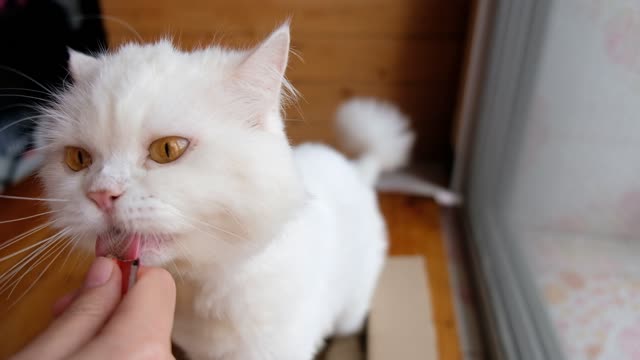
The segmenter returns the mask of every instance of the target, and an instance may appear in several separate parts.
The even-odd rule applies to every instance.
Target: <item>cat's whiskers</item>
[[[243,241],[247,241],[248,240],[232,232],[219,228],[214,225],[208,224],[203,221],[196,221],[196,222],[213,230],[218,232],[222,232],[224,234],[228,234]],[[186,223],[199,231],[208,235],[217,240],[222,240],[228,242],[232,241],[225,237],[221,237],[220,234],[216,234],[210,231],[203,230],[203,229],[198,227],[193,223]],[[195,220],[184,217],[185,220],[190,221],[195,221]]]
[[[44,102],[51,101],[40,97],[22,94],[0,94],[0,97],[14,97],[27,99],[36,100]]]
[[[25,238],[26,238],[31,235],[42,230],[48,226],[53,224],[55,222],[53,221],[49,221],[49,222],[39,225],[20,234],[16,236],[11,239],[6,241],[1,245],[0,246],[0,250],[2,250]]]
[[[56,237],[51,246],[48,246],[47,250],[40,253],[36,261],[30,265],[27,269],[21,272],[21,276],[14,280],[8,284],[4,284],[0,290],[0,295],[8,290],[6,289],[12,288],[8,293],[6,298],[9,299],[17,287],[22,281],[22,279],[34,269],[48,259],[52,254],[57,253],[65,248],[69,245],[69,241],[58,241],[63,237]],[[51,261],[45,269],[45,272],[52,263]],[[31,286],[25,291],[27,291],[33,286]],[[34,281],[34,284],[39,278]]]
[[[52,220],[36,226],[26,231],[21,234],[17,235],[10,239],[5,241],[1,246],[0,244],[0,250],[6,249],[7,247],[11,246],[20,241],[27,238],[32,235],[42,230],[55,223],[55,220]],[[0,258],[0,262],[2,262],[4,258]]]
[[[2,132],[11,127],[20,123],[31,120],[36,119],[43,117],[47,116],[46,115],[40,114],[39,115],[35,115],[22,118],[14,121],[2,127],[0,127],[0,132]]]
[[[29,151],[36,152],[36,153],[41,151],[45,149],[55,145],[51,143],[49,144],[35,148],[31,148],[27,150]]]
[[[0,262],[2,262],[14,257],[31,249],[41,244],[42,242],[47,240],[46,238],[45,240],[41,240],[33,244],[14,252],[13,253],[0,258]]]
[[[37,248],[24,258],[19,261],[6,271],[0,277],[0,294],[8,286],[14,282],[10,282],[23,268],[31,263],[35,259],[53,246],[61,237],[65,236],[68,230],[66,228],[57,232],[57,233],[30,246],[32,248],[37,245]],[[20,278],[24,277],[28,271],[26,271]]]
[[[185,258],[189,263],[192,268],[196,267],[195,266],[191,259],[192,255],[193,256],[191,252],[180,242],[176,242],[176,243],[180,252],[182,253]]]
[[[240,240],[244,241],[248,241],[247,239],[231,231],[223,229],[212,224],[196,219],[191,219],[182,214],[178,211],[174,209],[174,214],[189,222],[190,221],[197,223],[212,229],[212,230],[224,233],[225,234],[232,236]]]
[[[72,243],[72,245],[67,254],[61,266],[60,265],[60,269],[64,268],[64,267],[70,256],[74,251],[76,247],[79,242],[84,236],[84,234],[77,234],[72,237],[68,240]]]
[[[53,90],[48,88],[33,78],[29,76],[23,72],[8,66],[4,65],[0,65],[0,69],[3,70],[9,71],[21,76],[26,79],[37,85],[44,90],[50,95],[55,96]]]
[[[37,111],[39,108],[38,106],[31,104],[19,103],[15,103],[17,104],[11,104],[4,106],[0,108],[0,113],[9,109],[21,107],[22,108],[26,108],[33,111]]]
[[[201,228],[190,222],[185,219],[187,218],[184,218],[175,220],[182,220],[182,222],[181,223],[194,229],[200,232],[209,237],[213,240],[218,240],[222,241],[229,242],[229,240],[219,236],[219,234],[214,234],[214,233]]]
[[[47,95],[54,95],[53,93],[45,91],[33,89],[25,88],[20,88],[13,87],[9,88],[0,88],[0,91],[23,91],[30,92]]]
[[[180,281],[184,283],[184,280],[182,272],[179,269],[175,261],[176,260],[171,259],[170,262],[175,271],[178,276],[180,280]],[[158,238],[158,235],[154,233],[155,234],[151,234],[151,236],[154,240],[154,241],[158,242],[162,241]],[[183,256],[190,262],[190,260],[183,252]]]
[[[236,224],[243,228],[245,228],[245,227],[236,215],[226,206],[220,203],[215,202],[214,204],[219,207],[228,215],[233,219]]]
[[[4,282],[7,275],[13,270],[17,267],[19,267],[24,263],[22,262],[27,262],[48,246],[57,240],[57,236],[64,230],[60,230],[55,234],[48,237],[40,240],[30,246],[29,248],[35,248],[35,249],[3,273],[0,277],[0,283]],[[4,258],[7,259],[15,256],[17,253],[12,253]],[[29,249],[22,249],[18,251],[21,253]]]
[[[38,217],[58,212],[60,210],[50,210],[52,211],[48,211],[41,213],[32,215],[20,218],[5,220],[0,220],[0,224],[4,224],[9,223],[21,221]]]
[[[64,251],[67,246],[71,243],[67,241],[62,243],[65,244],[61,247],[50,261],[48,265],[44,268],[32,283],[10,306],[11,307],[18,303],[35,285],[39,281],[49,268],[55,261]],[[9,295],[10,297],[13,289]],[[49,256],[51,255],[47,255],[47,257]]]
[[[170,262],[176,274],[177,274],[180,281],[180,282],[184,283],[185,282],[182,274],[178,268],[174,260],[172,259]]]
[[[92,255],[92,252],[86,251],[81,251],[81,253],[83,253],[82,257],[77,257],[75,263],[71,269],[70,272],[73,273],[75,272],[79,265],[86,261],[88,257]],[[75,246],[81,241],[83,236],[85,235],[81,236]]]
[[[26,197],[19,196],[5,195],[0,195],[0,199],[22,200],[38,201],[49,202],[67,202],[71,200],[63,199],[46,198]]]

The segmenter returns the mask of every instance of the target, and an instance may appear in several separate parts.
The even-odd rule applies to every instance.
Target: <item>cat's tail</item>
[[[364,180],[373,186],[382,172],[392,171],[404,166],[408,163],[411,149],[415,139],[415,134],[411,131],[408,118],[403,114],[392,104],[369,98],[356,98],[348,101],[339,107],[336,117],[337,132],[342,145],[350,152],[357,156],[355,163]]]

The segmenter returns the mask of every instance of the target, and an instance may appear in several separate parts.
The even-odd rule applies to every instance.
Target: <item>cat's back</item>
[[[354,164],[343,155],[332,148],[322,144],[308,143],[294,147],[294,160],[308,194],[317,203],[326,208],[333,218],[332,222],[336,224],[336,231],[340,236],[349,237],[349,239],[338,239],[343,245],[350,244],[355,248],[362,247],[361,242],[375,242],[384,230],[384,224],[382,216],[379,210],[375,190],[361,176]],[[363,239],[370,236],[370,240]]]
[[[355,195],[373,194],[371,187],[362,180],[356,169],[348,159],[334,149],[326,145],[317,143],[307,143],[294,147],[294,161],[299,171],[305,185],[312,195],[316,192],[329,193],[336,195],[343,192]],[[353,194],[354,190],[357,194]]]

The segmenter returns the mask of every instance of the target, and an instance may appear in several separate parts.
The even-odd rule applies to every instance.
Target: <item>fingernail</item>
[[[114,265],[113,261],[107,258],[103,257],[97,257],[91,266],[86,276],[84,283],[84,288],[94,288],[102,285],[106,283],[109,279],[113,271]]]

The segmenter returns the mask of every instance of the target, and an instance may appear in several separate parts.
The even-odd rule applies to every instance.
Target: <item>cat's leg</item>
[[[334,335],[343,336],[348,336],[358,332],[362,329],[369,311],[380,273],[384,264],[384,257],[383,253],[370,252],[368,262],[364,268],[362,273],[355,283],[360,284],[352,288],[352,292],[343,307],[336,320],[334,331]],[[383,234],[380,234],[380,242],[386,242]]]
[[[364,294],[358,297],[347,305],[337,320],[335,331],[335,335],[342,336],[347,336],[352,335],[358,332],[363,328],[365,320],[368,314],[370,302],[370,294]]]
[[[302,339],[297,337],[292,338],[284,335],[279,339],[274,339],[271,341],[265,341],[257,338],[252,341],[241,344],[233,351],[222,356],[214,358],[205,357],[191,357],[191,359],[198,360],[209,360],[213,359],[218,360],[312,360],[315,353],[315,347],[311,346]]]
[[[311,360],[320,345],[311,325],[308,329],[289,322],[281,322],[276,326],[269,325],[262,328],[252,327],[245,331],[241,331],[242,337],[226,337],[217,332],[224,332],[220,323],[216,329],[209,331],[204,327],[200,326],[205,331],[198,331],[192,332],[190,338],[180,342],[175,342],[184,350],[189,360]],[[202,337],[206,332],[216,334],[213,336]]]
[[[182,351],[186,356],[182,357],[176,356],[176,360],[223,360],[227,354],[231,353],[240,346],[240,339],[234,335],[234,331],[229,331],[229,327],[222,322],[203,319],[195,317],[188,317],[176,316],[172,336],[173,341]]]

